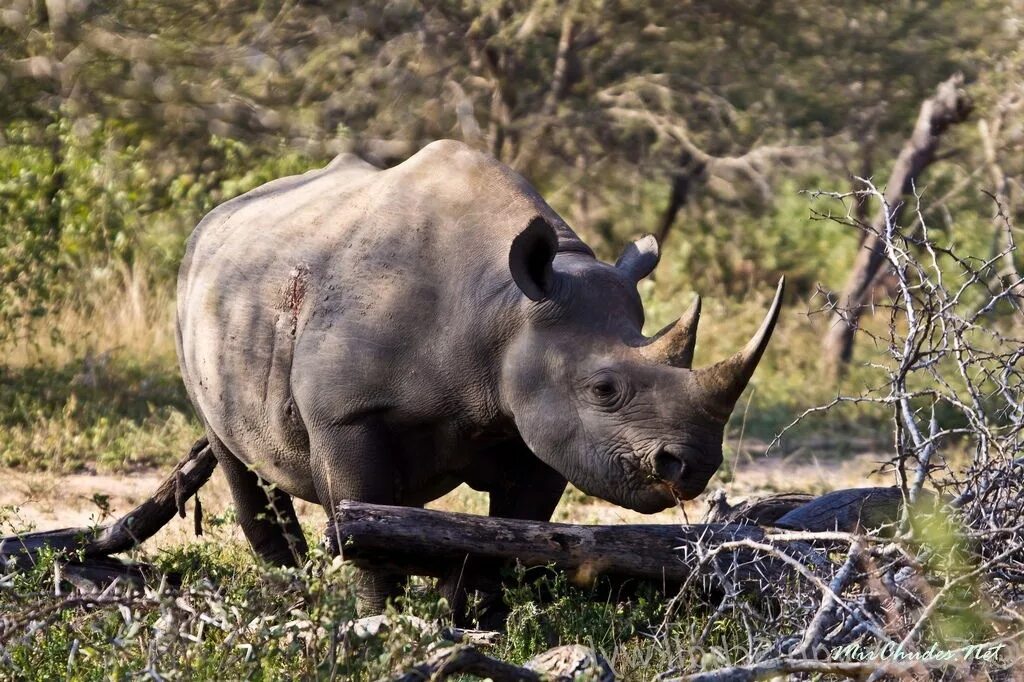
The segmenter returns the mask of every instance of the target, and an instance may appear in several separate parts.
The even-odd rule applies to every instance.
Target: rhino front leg
[[[311,467],[318,499],[329,515],[343,499],[376,504],[396,504],[390,442],[383,425],[371,422],[367,423],[327,427],[310,432]],[[384,571],[360,570],[359,575],[357,610],[361,616],[383,613],[387,599],[400,595],[406,577]]]
[[[493,517],[541,521],[549,521],[567,484],[565,478],[538,459],[521,441],[502,445],[489,452],[485,461],[471,473],[467,482],[472,488],[489,492],[489,515]],[[467,595],[466,585],[482,585],[482,609],[489,624],[502,620],[506,614],[503,607],[500,577],[491,570],[466,565],[460,567],[440,583],[439,588],[451,605],[456,623],[468,626]]]
[[[214,436],[209,433],[209,440],[218,462],[228,481],[240,525],[254,552],[264,561],[279,566],[294,566],[303,562],[307,551],[306,541],[289,495],[265,483]]]
[[[567,481],[563,476],[537,458],[523,444],[524,460],[511,475],[504,476],[496,486],[490,490],[489,515],[493,517],[541,521],[549,521],[565,489]]]

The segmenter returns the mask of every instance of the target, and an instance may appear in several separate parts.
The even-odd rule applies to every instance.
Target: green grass
[[[31,471],[72,472],[86,470],[123,471],[152,466],[165,466],[181,457],[200,432],[175,366],[159,361],[147,361],[121,355],[103,355],[76,359],[57,366],[39,363],[21,367],[0,367],[0,465]]]
[[[360,635],[346,626],[357,616],[352,566],[316,553],[304,569],[280,570],[261,567],[242,546],[214,541],[193,543],[146,557],[163,571],[181,575],[181,587],[172,589],[155,576],[142,592],[112,591],[107,596],[85,596],[106,603],[64,603],[55,593],[54,554],[44,554],[33,570],[8,576],[0,590],[0,609],[15,625],[0,642],[6,654],[0,661],[0,678],[27,680],[90,680],[127,679],[144,671],[182,679],[306,679],[373,680],[397,674],[426,658],[431,651],[447,644],[441,632],[449,617],[447,606],[429,581],[417,580],[388,612],[392,626],[372,635]],[[725,651],[730,659],[743,654],[748,644],[728,622],[732,614],[721,614],[703,648],[693,646],[710,611],[696,603],[660,632],[667,598],[653,590],[627,601],[596,600],[594,590],[570,585],[564,575],[535,570],[517,573],[504,595],[510,611],[507,633],[486,652],[492,656],[520,664],[553,646],[577,642],[594,648],[607,658],[621,679],[647,679],[674,667],[698,668],[718,660],[705,654],[710,650]],[[410,616],[425,620],[429,627],[421,628]]]

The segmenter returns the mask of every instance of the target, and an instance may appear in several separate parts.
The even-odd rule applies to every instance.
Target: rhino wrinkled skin
[[[699,494],[722,461],[723,426],[765,348],[777,316],[782,284],[761,328],[744,350],[715,366],[691,370],[699,306],[653,338],[643,336],[644,313],[636,285],[658,262],[657,243],[648,236],[628,246],[615,265],[603,264],[524,179],[496,160],[456,141],[433,142],[401,165],[382,171],[346,153],[322,169],[268,183],[213,210],[190,237],[178,281],[178,353],[185,384],[231,487],[243,531],[258,554],[271,561],[291,564],[305,549],[291,502],[292,495],[330,507],[344,499],[418,507],[463,483],[490,493],[490,515],[548,521],[566,483],[639,512],[655,512]]]

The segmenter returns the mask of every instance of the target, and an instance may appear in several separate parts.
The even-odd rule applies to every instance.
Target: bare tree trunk
[[[696,158],[687,150],[683,150],[678,161],[677,171],[673,174],[670,198],[654,236],[660,245],[664,244],[671,229],[675,222],[679,212],[687,203],[693,191],[695,184],[699,182],[706,168],[706,163]]]
[[[648,583],[660,587],[676,587],[698,575],[712,587],[720,577],[721,565],[701,559],[722,544],[730,545],[725,563],[736,568],[732,578],[738,587],[760,594],[771,588],[767,585],[787,571],[770,557],[754,557],[736,545],[771,542],[764,529],[751,522],[768,521],[770,525],[794,530],[860,532],[894,522],[902,510],[902,497],[899,488],[860,488],[836,491],[819,498],[789,494],[731,507],[720,498],[708,518],[729,521],[702,524],[582,525],[518,520],[344,501],[334,510],[326,534],[332,550],[358,566],[380,568],[407,575],[449,576],[453,570],[471,563],[482,573],[516,562],[526,567],[553,566],[586,583],[603,575],[614,588],[627,583]],[[786,548],[810,564],[825,565],[824,557],[805,543],[790,543]]]
[[[911,189],[919,176],[933,161],[941,136],[950,126],[965,121],[973,106],[962,87],[963,77],[957,74],[940,84],[934,96],[923,101],[913,132],[902,148],[891,172],[884,196],[894,222],[898,221],[903,208],[902,199]],[[884,261],[884,246],[878,234],[883,231],[886,219],[883,206],[875,220],[874,231],[866,237],[837,303],[831,326],[824,340],[823,351],[827,366],[836,375],[841,373],[851,358],[855,331],[876,278]]]
[[[525,138],[511,165],[515,169],[522,171],[528,168],[533,159],[539,144],[553,124],[559,103],[564,96],[570,84],[568,80],[569,72],[569,61],[573,48],[575,29],[574,14],[572,6],[565,11],[549,89],[540,113],[541,117],[540,126]]]
[[[1011,218],[1015,213],[1015,203],[1011,194],[1012,187],[999,162],[998,150],[1007,104],[997,107],[997,113],[990,121],[983,119],[978,122],[979,134],[982,143],[986,165],[993,185],[992,194],[997,206],[996,214],[994,218],[996,233],[993,254],[1003,252],[1003,266],[998,275],[1004,279],[1019,282],[1011,285],[1011,291],[1019,298],[1024,297],[1024,285],[1019,283],[1020,277],[1015,260],[1016,245],[1014,241]]]

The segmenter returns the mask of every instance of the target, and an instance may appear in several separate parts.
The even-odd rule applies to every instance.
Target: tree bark
[[[669,524],[591,526],[519,520],[345,501],[338,506],[328,529],[328,537],[333,549],[357,565],[388,568],[400,573],[443,577],[469,557],[481,563],[500,564],[517,561],[527,567],[552,565],[584,581],[596,575],[681,583],[693,572],[694,566],[683,558],[686,552],[675,548],[701,542],[710,545],[738,539],[764,540],[764,532],[756,526],[720,524],[681,525]]]
[[[902,148],[895,162],[884,194],[885,202],[890,212],[889,220],[894,223],[899,221],[903,208],[902,198],[911,190],[917,179],[934,160],[941,136],[951,126],[966,120],[972,109],[971,101],[962,87],[963,77],[957,74],[940,84],[934,96],[923,101],[913,132]],[[886,223],[885,206],[881,206],[873,226],[873,230],[867,234],[837,303],[831,326],[824,340],[823,352],[826,365],[834,375],[839,375],[851,359],[855,332],[876,278],[885,260],[884,244],[881,237]]]
[[[677,169],[673,174],[670,198],[655,233],[659,245],[663,245],[668,236],[671,229],[675,222],[679,212],[687,203],[696,185],[701,179],[706,169],[706,162],[697,159],[688,150],[683,150],[678,161]]]

